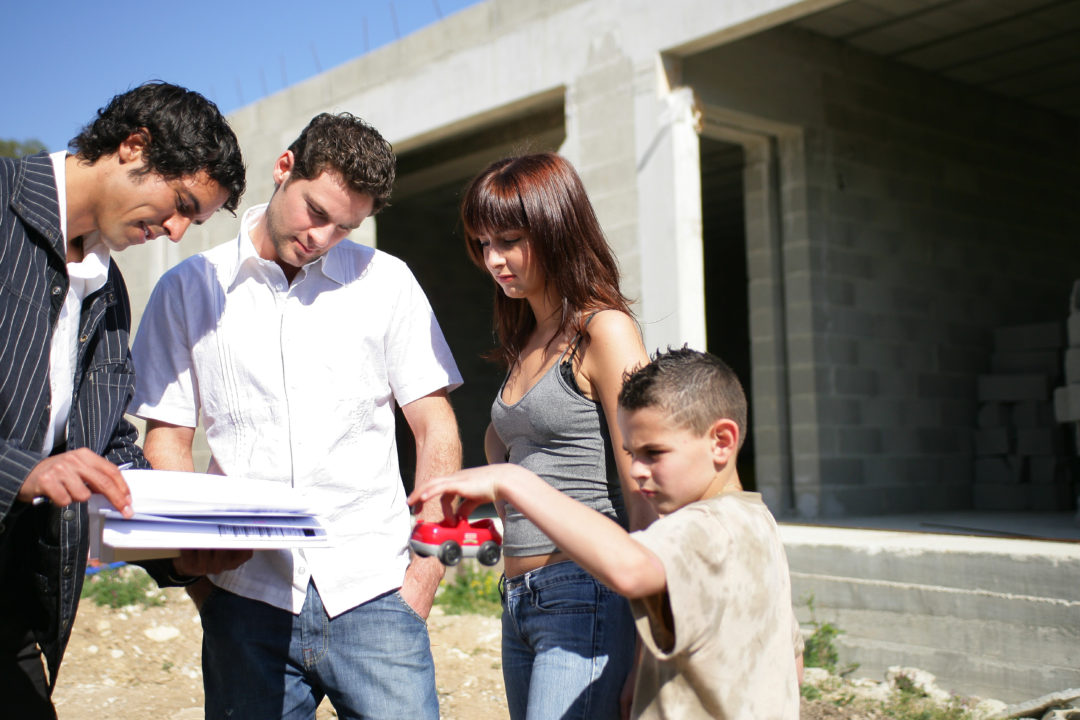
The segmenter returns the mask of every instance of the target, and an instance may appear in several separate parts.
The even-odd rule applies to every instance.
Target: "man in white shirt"
[[[157,81],[115,96],[70,143],[76,152],[0,160],[0,396],[0,690],[5,716],[29,720],[56,717],[50,698],[74,619],[88,555],[86,499],[94,491],[130,516],[131,496],[116,465],[148,466],[136,443],[136,430],[123,417],[135,386],[128,346],[130,310],[126,287],[110,254],[163,235],[178,242],[192,223],[199,224],[222,207],[234,211],[244,188],[244,168],[236,138],[215,105],[196,92]],[[187,553],[176,562],[156,563],[155,578],[167,584],[169,573],[209,568],[206,558]]]
[[[364,121],[346,114],[317,116],[273,166],[275,190],[268,204],[246,211],[237,239],[181,263],[162,278],[148,304],[133,351],[140,378],[131,411],[149,421],[144,453],[156,468],[192,470],[191,446],[200,412],[212,454],[210,472],[293,485],[329,500],[328,530],[335,544],[328,548],[258,552],[238,569],[208,576],[212,584],[200,597],[204,634],[203,657],[207,718],[312,718],[321,699],[328,695],[341,718],[438,718],[438,704],[425,621],[443,570],[438,560],[410,558],[407,545],[411,524],[397,461],[393,409],[399,404],[417,442],[416,485],[460,467],[461,451],[456,422],[446,394],[462,381],[427,300],[404,262],[346,239],[347,235],[386,204],[394,180],[395,160],[389,144]],[[442,511],[432,502],[424,514],[437,519]]]

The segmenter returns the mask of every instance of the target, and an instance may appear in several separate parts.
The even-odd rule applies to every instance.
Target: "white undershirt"
[[[107,279],[110,258],[108,249],[96,234],[83,237],[84,259],[80,262],[70,262],[66,264],[69,281],[69,288],[52,337],[50,356],[50,388],[51,392],[50,421],[42,448],[46,454],[66,441],[67,422],[71,407],[82,304],[86,297],[102,287]],[[68,243],[67,226],[65,150],[50,155],[54,170],[59,206],[60,228],[63,235],[65,252]]]

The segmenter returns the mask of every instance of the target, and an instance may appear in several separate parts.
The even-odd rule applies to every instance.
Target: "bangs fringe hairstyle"
[[[461,215],[468,254],[473,263],[488,275],[479,239],[510,231],[524,231],[528,237],[532,260],[539,263],[547,285],[554,288],[563,303],[561,323],[552,339],[580,333],[586,337],[585,319],[592,312],[613,308],[631,315],[627,298],[619,291],[619,269],[579,177],[569,161],[554,153],[539,153],[504,159],[491,164],[468,185],[462,202]],[[486,356],[509,368],[517,360],[526,341],[537,324],[527,300],[508,298],[495,284],[494,327],[500,345]]]

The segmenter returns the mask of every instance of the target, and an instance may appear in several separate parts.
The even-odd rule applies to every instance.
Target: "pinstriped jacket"
[[[84,576],[88,545],[86,503],[60,508],[47,504],[32,506],[17,501],[16,494],[32,468],[43,458],[42,446],[49,421],[51,397],[49,379],[51,337],[68,290],[65,246],[59,223],[57,192],[51,161],[45,153],[20,160],[0,158],[0,587],[5,607],[21,609],[46,658],[52,686],[69,636]],[[129,350],[130,308],[126,287],[115,263],[111,263],[106,284],[84,301],[80,321],[72,406],[68,422],[67,449],[87,447],[116,464],[131,462],[136,467],[149,467],[135,443],[137,431],[123,416],[134,390],[134,373]]]

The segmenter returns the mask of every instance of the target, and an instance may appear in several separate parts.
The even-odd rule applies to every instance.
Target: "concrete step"
[[[1080,544],[784,524],[780,526],[791,569],[796,612],[805,630],[812,619],[835,624],[843,633],[837,643],[843,661],[860,663],[858,674],[880,680],[890,665],[916,665],[937,675],[942,686],[959,693],[980,695],[1015,702],[1080,684],[1080,592],[1076,591],[1080,568]],[[804,600],[813,596],[814,619]]]
[[[1023,668],[1043,668],[1049,680],[1060,676],[1063,671],[1071,672],[1072,683],[1055,688],[1075,686],[1079,639],[1073,628],[1024,625],[1016,623],[958,619],[898,612],[884,612],[830,607],[823,610],[815,598],[815,617],[819,623],[828,621],[843,631],[837,646],[849,649],[855,655],[842,655],[842,661],[860,663],[860,672],[879,681],[889,665],[914,665],[940,675],[944,687],[959,692],[979,694],[979,687],[1003,688],[1003,683],[995,671],[990,678],[984,677],[985,666],[1006,665],[1019,671]],[[1020,700],[1030,696],[1031,686],[1019,676],[1005,684]],[[813,629],[808,609],[796,607],[797,614],[805,629]],[[887,648],[891,653],[902,650],[900,654],[868,654],[873,647]],[[934,656],[934,664],[926,665],[911,659],[928,655]],[[956,677],[956,667],[962,668],[967,679]],[[1007,699],[993,693],[998,699]]]
[[[851,658],[858,658],[859,666],[851,675],[882,681],[889,666],[901,665],[929,670],[937,676],[939,686],[961,695],[997,699],[1012,703],[1025,701],[1046,694],[1037,688],[1052,688],[1059,690],[1075,686],[1076,668],[1043,663],[1035,664],[985,657],[965,651],[878,641],[870,641],[842,636],[836,643],[843,662],[852,662]],[[961,690],[950,683],[961,667],[967,677]],[[895,661],[899,655],[907,659],[902,664]]]
[[[845,576],[994,592],[1017,592],[1024,595],[1070,600],[1078,597],[1076,579],[1080,570],[1080,544],[1073,543],[926,533],[813,526],[783,523],[781,530],[791,567],[809,573]]]

